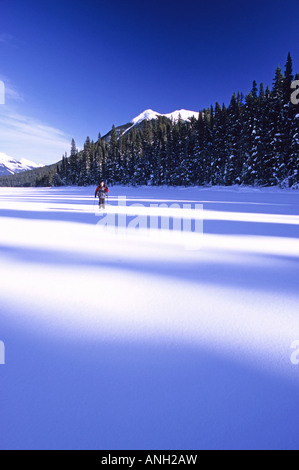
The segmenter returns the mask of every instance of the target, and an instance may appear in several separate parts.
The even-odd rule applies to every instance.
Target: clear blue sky
[[[197,111],[218,101],[228,103],[234,91],[249,92],[253,79],[271,85],[276,67],[279,63],[283,69],[288,51],[293,55],[295,72],[299,71],[299,5],[298,0],[278,2],[270,1],[250,1],[154,0],[147,2],[132,0],[99,1],[59,0],[0,0],[0,78],[5,82],[7,90],[6,105],[0,105],[0,151],[46,163],[58,161],[64,148],[69,151],[69,140],[73,137],[80,146],[88,135],[95,140],[100,131],[103,135],[113,126],[127,122],[147,108],[166,113],[182,108]],[[20,135],[18,146],[13,137]],[[47,141],[42,151],[43,139]]]

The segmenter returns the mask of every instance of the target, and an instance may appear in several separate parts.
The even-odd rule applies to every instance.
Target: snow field
[[[144,204],[137,211],[139,215],[150,214],[150,204],[203,203],[204,231],[200,250],[187,250],[172,233],[158,231],[151,237],[138,230],[128,234],[102,229],[93,197],[94,188],[31,189],[0,189],[1,322],[0,339],[5,343],[6,365],[1,367],[0,407],[4,430],[0,431],[1,448],[199,448],[293,448],[297,446],[294,431],[298,423],[297,417],[299,369],[291,363],[291,344],[299,338],[298,297],[299,227],[299,194],[295,191],[263,190],[235,188],[116,188],[111,188],[107,214],[132,213],[129,208],[117,207],[117,197],[126,195],[128,203]]]

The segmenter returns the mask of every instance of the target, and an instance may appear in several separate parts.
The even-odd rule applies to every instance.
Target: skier
[[[98,195],[99,199],[99,208],[105,209],[105,201],[107,194],[109,191],[108,187],[107,186],[103,180],[97,188],[96,187],[95,195],[95,199]]]

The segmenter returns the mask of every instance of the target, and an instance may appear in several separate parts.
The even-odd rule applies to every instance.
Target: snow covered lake
[[[157,230],[152,237],[140,230],[127,234],[103,227],[94,196],[94,188],[74,188],[30,189],[0,188],[0,342],[5,351],[5,365],[0,365],[0,449],[178,449],[299,448],[298,428],[299,422],[299,329],[299,192],[289,190],[237,188],[136,188],[111,187],[107,208],[108,220],[116,220],[138,202],[138,213],[149,216],[161,203],[166,214],[171,205],[203,205],[203,234],[192,234],[201,238],[200,249],[189,249],[170,230]],[[127,197],[127,207],[118,207],[119,196]]]

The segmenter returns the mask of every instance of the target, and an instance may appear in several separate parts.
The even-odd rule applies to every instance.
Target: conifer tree
[[[70,173],[69,175],[70,179],[70,183],[73,185],[77,184],[78,169],[78,165],[77,150],[76,144],[74,139],[73,138],[71,144],[70,163]]]

